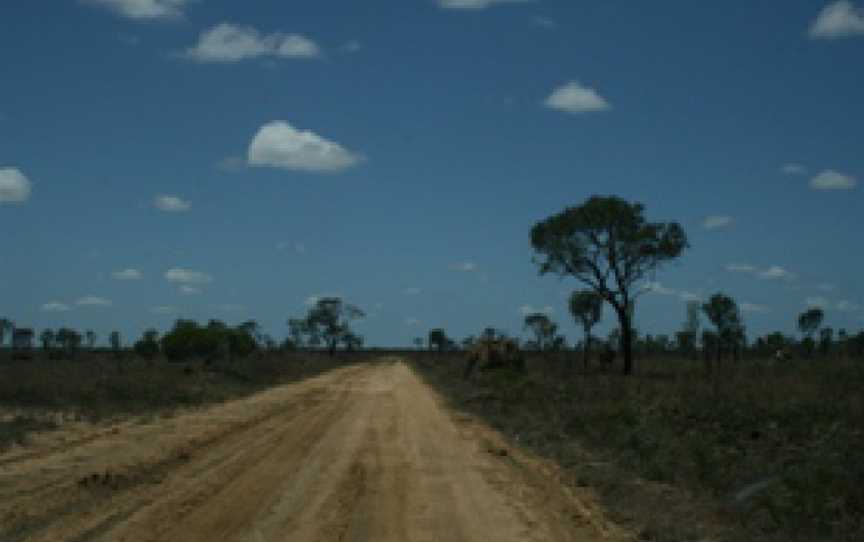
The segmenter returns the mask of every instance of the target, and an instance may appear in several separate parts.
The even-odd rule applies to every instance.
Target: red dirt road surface
[[[506,444],[500,435],[477,421],[449,411],[438,396],[403,362],[392,359],[344,368],[301,382],[282,386],[239,400],[144,423],[140,421],[93,428],[60,430],[39,436],[31,445],[0,455],[0,541],[252,541],[417,541],[620,541],[630,537],[607,521],[588,493],[582,494],[557,482],[554,467]]]

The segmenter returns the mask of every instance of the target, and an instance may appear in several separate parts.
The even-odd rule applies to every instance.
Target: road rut
[[[555,467],[508,445],[499,434],[471,418],[450,412],[439,397],[404,363],[394,359],[342,368],[301,382],[278,387],[252,397],[148,423],[123,423],[72,437],[55,436],[0,459],[0,540],[7,541],[305,541],[553,541],[623,540],[630,537],[607,521],[588,493],[580,494],[558,482]]]

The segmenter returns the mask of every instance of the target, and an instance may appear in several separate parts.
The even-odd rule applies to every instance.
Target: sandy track
[[[588,495],[577,495],[557,482],[554,468],[518,450],[508,449],[498,434],[479,423],[446,411],[438,397],[403,363],[393,360],[340,369],[305,381],[276,388],[242,400],[146,424],[129,423],[40,442],[16,455],[0,456],[0,540],[68,541],[449,541],[584,541],[624,539],[624,534],[606,522]]]

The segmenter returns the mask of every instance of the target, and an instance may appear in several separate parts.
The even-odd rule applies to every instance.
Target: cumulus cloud
[[[809,35],[813,38],[840,38],[858,35],[864,35],[864,7],[856,7],[854,3],[848,0],[839,0],[824,7],[810,26]]]
[[[113,279],[118,280],[139,280],[143,278],[143,274],[139,270],[132,268],[128,268],[123,270],[113,272],[111,275]]]
[[[703,228],[711,230],[723,228],[727,227],[733,223],[733,217],[726,215],[713,215],[705,218],[702,223]]]
[[[201,293],[200,289],[196,287],[188,285],[183,285],[178,289],[182,295],[197,295]]]
[[[819,290],[827,292],[832,291],[835,289],[835,285],[828,283],[822,283],[817,286]]]
[[[526,316],[532,314],[540,313],[545,315],[550,316],[555,313],[554,307],[546,305],[545,307],[539,308],[527,304],[520,307],[518,311],[522,316]]]
[[[410,287],[408,288],[404,288],[401,292],[405,295],[418,295],[423,291],[419,288],[415,287]]]
[[[791,272],[780,266],[774,265],[760,272],[758,276],[763,279],[774,280],[793,280],[798,277],[796,274]]]
[[[450,9],[475,10],[482,10],[496,5],[510,3],[523,3],[532,1],[534,0],[438,0],[438,4],[441,8]]]
[[[769,307],[762,305],[747,302],[741,303],[741,311],[749,313],[766,313],[772,311]]]
[[[210,275],[203,272],[180,268],[172,268],[165,272],[164,277],[170,282],[190,285],[195,284],[197,285],[210,283],[214,280]]]
[[[356,53],[362,49],[362,45],[359,41],[355,40],[350,40],[341,46],[340,49],[342,52],[349,53]]]
[[[66,304],[61,302],[55,301],[51,301],[53,302],[46,303],[41,306],[41,310],[45,312],[66,312],[72,309]]]
[[[838,302],[835,306],[836,310],[843,312],[853,312],[857,311],[861,309],[860,305],[845,299]]]
[[[663,286],[660,282],[654,281],[649,281],[643,285],[641,291],[649,293],[657,294],[662,295],[675,295],[677,291]]]
[[[75,303],[80,306],[85,306],[104,307],[111,306],[112,304],[111,300],[97,296],[91,295],[80,298]]]
[[[176,19],[184,16],[184,8],[198,0],[80,0],[82,3],[106,8],[123,17],[136,20],[169,19]]]
[[[819,296],[806,297],[804,304],[810,308],[825,308],[829,306],[830,302],[825,297]]]
[[[612,107],[607,101],[594,90],[582,85],[576,81],[572,81],[555,89],[547,98],[544,103],[546,107],[553,109],[575,114],[608,110]]]
[[[261,127],[250,144],[248,151],[248,163],[253,166],[260,166],[312,172],[336,172],[355,166],[363,160],[362,156],[346,149],[341,145],[307,130],[298,130],[287,122],[276,120],[268,123]]]
[[[757,270],[756,267],[749,264],[741,263],[730,263],[725,266],[725,269],[730,272],[751,273],[755,272]]]
[[[219,310],[225,312],[240,312],[246,310],[246,306],[235,304],[223,304],[215,307]]]
[[[153,205],[158,209],[165,212],[183,212],[188,211],[191,207],[190,203],[177,196],[171,195],[161,195],[154,198]]]
[[[557,27],[557,23],[552,19],[548,17],[540,16],[534,16],[532,19],[532,23],[536,26],[542,27],[543,28],[552,29]]]
[[[297,242],[280,242],[276,244],[276,249],[279,251],[285,251],[290,249],[299,254],[305,254],[307,250],[305,244]]]
[[[849,175],[832,170],[825,170],[810,180],[810,187],[815,190],[848,190],[857,187],[857,179]]]
[[[418,326],[422,323],[421,320],[417,319],[418,318],[409,317],[404,320],[405,324],[409,326]]]
[[[222,23],[201,33],[195,46],[183,52],[182,57],[199,62],[208,62],[231,63],[258,57],[294,58],[315,58],[321,55],[320,49],[316,43],[303,35],[279,33],[263,34],[253,27]]]
[[[703,297],[698,294],[686,291],[681,291],[678,296],[684,301],[690,302],[691,301],[702,301]]]
[[[175,314],[179,312],[178,308],[171,306],[155,306],[150,309],[150,312],[154,314],[164,315],[169,314]]]
[[[477,265],[472,262],[456,262],[458,263],[451,264],[449,268],[454,271],[465,272],[472,272],[477,270]]]
[[[0,168],[0,204],[5,203],[23,203],[29,199],[31,192],[31,184],[28,178],[17,168]]]
[[[807,169],[803,165],[795,163],[787,163],[782,166],[781,170],[784,174],[791,175],[803,175],[807,173]]]

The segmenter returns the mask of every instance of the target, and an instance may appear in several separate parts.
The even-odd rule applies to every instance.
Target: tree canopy
[[[579,206],[570,207],[534,225],[530,233],[531,244],[536,253],[534,260],[541,274],[552,273],[576,278],[612,305],[618,315],[621,326],[625,360],[624,371],[628,374],[632,372],[632,337],[630,309],[635,297],[633,290],[635,284],[648,277],[664,264],[680,256],[689,243],[683,229],[677,222],[648,222],[644,215],[644,206],[640,203],[632,203],[616,196],[600,196],[594,195]]]

